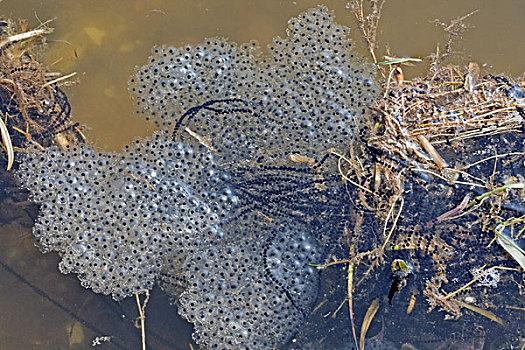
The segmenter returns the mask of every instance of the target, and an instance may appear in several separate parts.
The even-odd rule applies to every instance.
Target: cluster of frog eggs
[[[285,343],[301,325],[317,294],[318,278],[316,270],[307,264],[317,260],[323,252],[317,241],[295,225],[283,223],[277,224],[257,219],[253,214],[248,214],[223,227],[229,236],[228,243],[224,242],[219,245],[209,245],[193,258],[188,267],[188,287],[179,297],[180,311],[196,327],[195,339],[203,348],[260,349],[269,349]],[[266,243],[268,236],[284,233],[280,238],[272,241],[269,249]]]
[[[333,23],[331,14],[325,7],[318,7],[290,20],[287,39],[275,39],[269,48],[269,55],[263,56],[255,44],[239,45],[220,39],[211,40],[200,46],[181,48],[155,48],[148,64],[138,69],[130,84],[141,113],[154,117],[163,131],[127,147],[122,154],[97,152],[84,145],[65,152],[54,148],[27,156],[19,173],[22,182],[42,208],[34,233],[44,251],[58,251],[62,257],[60,271],[76,273],[86,288],[120,298],[151,288],[157,282],[179,300],[181,314],[195,325],[195,338],[203,348],[268,349],[287,342],[304,320],[316,299],[319,276],[309,264],[324,259],[326,233],[337,227],[322,221],[336,211],[321,183],[325,178],[307,164],[292,164],[286,160],[293,152],[319,161],[330,147],[345,147],[374,95],[375,87],[367,67],[353,58],[347,28]]]
[[[339,148],[349,143],[355,128],[372,102],[377,91],[369,66],[361,63],[352,53],[352,43],[347,37],[349,29],[333,22],[332,14],[325,7],[318,7],[289,20],[286,39],[275,38],[266,55],[254,44],[240,45],[221,39],[208,40],[205,44],[181,48],[169,47],[156,47],[146,66],[140,67],[130,82],[130,89],[137,97],[138,111],[150,115],[161,125],[175,126],[181,138],[185,138],[184,126],[189,124],[192,131],[199,135],[206,135],[211,143],[226,162],[265,156],[269,150],[278,150],[281,156],[295,152],[314,157],[332,147]]]
[[[218,218],[236,199],[222,182],[225,175],[215,168],[213,157],[208,151],[196,150],[186,145],[170,141],[166,134],[158,133],[150,139],[138,142],[128,147],[123,154],[99,153],[84,144],[66,152],[51,147],[43,153],[36,153],[26,158],[18,174],[23,185],[30,189],[34,201],[41,204],[41,212],[33,233],[44,251],[57,251],[62,253],[61,271],[65,273],[73,272],[78,274],[84,286],[98,292],[121,298],[137,292],[152,288],[164,264],[163,260],[175,254],[180,260],[192,249],[193,241],[204,235],[214,235],[213,227],[218,222]]]

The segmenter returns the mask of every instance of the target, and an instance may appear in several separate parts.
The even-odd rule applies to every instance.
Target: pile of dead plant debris
[[[42,58],[46,47],[46,36],[53,31],[45,22],[35,29],[30,30],[26,21],[13,22],[9,20],[0,21],[0,127],[3,150],[1,157],[7,160],[7,168],[10,169],[14,163],[16,152],[23,152],[26,147],[30,146],[42,149],[54,142],[61,146],[65,146],[72,140],[78,141],[83,138],[77,124],[70,122],[71,109],[67,96],[59,86],[75,73],[63,76],[59,73],[51,71],[49,67],[42,63]]]
[[[321,270],[331,266],[347,265],[348,287],[346,293],[355,347],[359,348],[354,309],[371,304],[361,325],[361,342],[374,315],[388,309],[390,319],[396,312],[390,307],[371,302],[370,295],[384,292],[384,283],[391,284],[387,300],[404,304],[408,315],[421,304],[420,293],[425,297],[429,311],[440,309],[447,318],[462,319],[466,312],[499,325],[509,324],[508,333],[512,334],[517,330],[511,326],[525,322],[525,129],[525,79],[486,73],[474,62],[459,66],[446,63],[439,51],[430,56],[430,68],[426,76],[406,80],[403,71],[404,65],[419,63],[422,59],[386,57],[384,62],[378,62],[374,50],[378,22],[384,1],[370,1],[370,15],[366,16],[366,4],[361,0],[353,0],[352,8],[369,50],[383,80],[382,95],[373,107],[372,118],[366,122],[357,141],[350,144],[347,155],[339,155],[339,171],[343,180],[356,188],[356,211],[347,231],[348,252],[343,259],[334,258],[316,267]],[[462,22],[474,12],[453,20],[445,27],[448,34],[447,51],[451,46],[451,38],[457,39],[466,27]],[[385,269],[389,270],[390,281],[383,281]],[[326,299],[320,312],[328,310]],[[407,324],[398,322],[405,331]]]

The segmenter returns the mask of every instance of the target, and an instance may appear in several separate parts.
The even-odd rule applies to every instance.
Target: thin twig
[[[396,203],[399,198],[401,199],[399,207],[398,212],[389,231],[388,236],[386,236],[385,240],[381,248],[381,252],[384,252],[385,249],[397,225],[397,223],[402,212],[404,205],[404,198],[399,195],[394,199],[394,201],[391,207],[387,216],[383,230],[383,235],[385,235],[388,222],[388,219],[393,212]]]
[[[343,300],[333,313],[331,317],[333,319],[335,319],[337,316],[340,310],[343,308],[344,304],[348,302],[348,298],[346,296]],[[328,312],[328,314],[323,317],[327,317],[329,314]]]
[[[147,302],[148,304],[150,293],[149,295],[149,290],[145,290],[145,297],[144,302],[141,306],[140,298],[138,293],[135,293],[135,297],[139,313],[139,315],[138,319],[140,323],[141,334],[142,346],[142,350],[146,350],[146,337],[145,328],[146,310]]]
[[[185,130],[188,134],[194,138],[202,145],[212,152],[214,153],[218,153],[217,149],[214,148],[210,139],[207,138],[198,134],[190,129],[191,128],[186,127]]]
[[[517,155],[525,155],[525,152],[511,152],[509,153],[503,154],[499,154],[487,157],[470,164],[461,167],[461,170],[465,170],[469,168],[484,162],[494,159],[500,158]]]
[[[341,260],[336,260],[329,262],[325,264],[319,264],[321,265],[314,264],[310,264],[310,266],[314,267],[319,270],[321,270],[331,266],[343,264],[350,264],[355,262],[354,259],[339,259]]]
[[[351,4],[351,8],[357,21],[359,29],[360,29],[374,63],[378,62],[375,52],[376,45],[378,24],[381,17],[383,7],[386,1],[387,0],[374,0],[370,1],[372,11],[365,16],[363,4],[363,0],[353,0]],[[379,69],[382,76],[385,77],[383,70]]]
[[[454,184],[458,184],[483,188],[486,188],[486,186],[470,182],[458,181],[448,179],[430,170],[425,169],[413,168],[412,171],[422,172],[431,174],[447,182],[453,183]]]
[[[42,85],[42,88],[52,85],[59,82],[70,78],[76,75],[78,73],[74,72],[67,75],[63,76],[60,77],[47,82]]]

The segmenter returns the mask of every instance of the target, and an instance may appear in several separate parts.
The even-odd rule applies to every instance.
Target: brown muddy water
[[[49,49],[46,60],[54,69],[63,73],[77,72],[76,83],[66,88],[73,110],[73,119],[87,126],[87,137],[99,148],[117,150],[134,138],[151,134],[153,126],[134,115],[134,105],[127,90],[127,82],[135,66],[144,64],[152,46],[159,44],[181,45],[201,42],[206,37],[223,36],[239,43],[255,39],[265,46],[275,35],[284,35],[287,19],[310,7],[322,3],[334,10],[339,23],[355,27],[353,17],[346,6],[347,1],[209,0],[99,0],[95,1],[47,0],[5,0],[0,3],[2,17],[29,19],[32,27],[52,18],[55,31],[49,38]],[[42,255],[34,245],[30,226],[31,218],[25,217],[0,227],[0,254],[3,266],[0,270],[0,349],[90,349],[93,338],[100,336],[112,336],[112,342],[99,348],[139,349],[140,334],[134,325],[136,307],[131,300],[118,304],[81,288],[75,276],[60,275],[57,270],[57,258],[54,254]],[[400,0],[387,2],[380,26],[379,44],[381,53],[387,45],[396,56],[427,57],[443,39],[442,29],[429,22],[437,18],[447,20],[479,9],[467,22],[473,26],[464,36],[461,42],[462,55],[457,60],[461,65],[473,60],[489,66],[491,71],[520,76],[525,70],[525,49],[524,32],[525,2],[520,0],[495,1],[491,0],[432,1],[427,0]],[[147,327],[150,349],[191,349],[191,326],[176,316],[176,310],[160,292],[154,291],[148,309]],[[423,73],[423,66],[405,70],[408,77]],[[355,40],[360,43],[359,34],[354,30]]]

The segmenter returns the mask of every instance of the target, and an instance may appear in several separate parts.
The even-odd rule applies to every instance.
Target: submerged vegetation
[[[403,67],[428,61],[414,57],[377,56],[377,32],[384,1],[353,0],[350,4],[377,72],[377,84],[371,66],[354,57],[346,28],[333,22],[330,10],[320,6],[290,20],[286,39],[275,38],[266,56],[255,43],[240,45],[218,38],[196,46],[154,48],[147,64],[137,69],[129,84],[140,113],[156,121],[161,130],[148,139],[135,141],[120,154],[96,151],[86,144],[77,124],[70,121],[71,107],[58,84],[70,77],[49,72],[26,47],[31,42],[50,32],[46,25],[30,31],[23,24],[15,33],[7,21],[0,45],[0,84],[1,132],[7,168],[21,161],[17,177],[42,207],[33,232],[42,250],[59,252],[61,272],[77,274],[84,287],[120,299],[135,296],[143,350],[146,346],[146,309],[151,289],[157,284],[179,305],[179,312],[195,326],[195,340],[202,348],[381,349],[480,349],[503,329],[506,335],[493,343],[500,348],[523,347],[525,296],[525,80],[485,73],[474,61],[464,68],[451,64],[454,43],[467,27],[465,22],[474,12],[442,25],[447,35],[445,47],[431,55],[427,76],[407,80]],[[432,323],[434,328],[433,339],[426,339],[419,325]],[[442,319],[459,321],[451,325]]]

